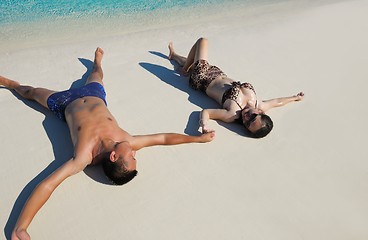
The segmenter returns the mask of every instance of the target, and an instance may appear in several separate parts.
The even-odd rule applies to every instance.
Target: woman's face
[[[261,115],[259,114],[264,114],[264,112],[262,110],[254,108],[250,108],[248,109],[244,109],[241,114],[242,116],[242,121],[244,125],[250,132],[254,132],[258,130],[262,127],[263,127],[263,123],[261,120]]]

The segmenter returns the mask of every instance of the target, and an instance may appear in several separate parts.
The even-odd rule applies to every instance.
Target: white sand
[[[366,140],[368,115],[365,107],[368,70],[368,1],[359,0],[325,4],[296,11],[269,12],[259,18],[265,21],[250,21],[249,15],[229,14],[223,19],[122,35],[105,39],[12,51],[0,56],[0,74],[28,84],[61,90],[67,88],[87,71],[78,58],[93,59],[93,52],[98,45],[106,50],[103,62],[109,107],[123,128],[134,134],[161,132],[196,133],[198,112],[204,107],[216,107],[215,103],[200,93],[189,89],[186,79],[176,75],[170,62],[158,55],[167,53],[167,43],[172,39],[178,52],[185,54],[198,37],[205,36],[210,40],[210,60],[233,78],[253,83],[260,98],[264,99],[295,94],[300,90],[306,93],[305,101],[270,111],[276,127],[266,139],[256,140],[239,136],[240,126],[220,124],[214,121],[210,124],[216,131],[217,137],[212,143],[148,148],[137,153],[139,176],[126,186],[117,187],[99,183],[103,177],[98,168],[93,168],[70,178],[59,187],[34,219],[28,230],[33,239],[204,239],[291,240],[300,239],[323,240],[368,240],[368,169]],[[40,111],[31,108],[4,89],[0,89],[1,118],[0,127],[1,143],[0,222],[4,229],[1,239],[11,231],[23,203],[36,183],[70,156],[72,149],[66,125],[33,103],[25,102]]]

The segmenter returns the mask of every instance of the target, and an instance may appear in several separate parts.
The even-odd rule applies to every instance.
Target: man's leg
[[[170,53],[168,58],[173,60],[177,62],[181,67],[182,65],[182,69],[184,72],[188,72],[193,63],[194,63],[198,60],[208,60],[208,40],[204,38],[199,38],[196,42],[192,47],[187,57],[187,58],[181,56],[175,52],[173,46],[172,42],[169,43],[169,49]]]
[[[94,65],[91,73],[87,79],[86,84],[88,84],[92,82],[97,82],[103,85],[103,73],[101,63],[104,52],[101,48],[97,48],[95,52]]]
[[[23,97],[27,99],[33,100],[45,107],[48,108],[47,101],[50,95],[57,91],[50,90],[45,88],[36,88],[31,86],[21,85],[16,81],[0,76],[0,86],[3,86],[9,89],[14,90]],[[103,80],[103,72],[101,67],[101,63],[104,52],[101,48],[97,48],[95,52],[94,66],[92,72],[88,78],[86,84],[93,82],[97,82],[103,85],[102,78]]]
[[[0,76],[0,85],[12,90],[15,90],[18,94],[27,99],[33,100],[45,107],[48,108],[47,104],[47,100],[50,95],[56,92],[56,91],[51,90],[43,88],[37,88],[30,86],[22,85],[20,84],[16,81]]]

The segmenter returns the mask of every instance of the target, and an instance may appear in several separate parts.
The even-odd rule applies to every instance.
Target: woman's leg
[[[169,43],[169,56],[168,58],[177,62],[182,68],[183,72],[188,72],[193,63],[194,63],[199,60],[208,60],[208,40],[204,38],[199,38],[196,42],[192,47],[186,59],[185,57],[184,57],[176,53],[174,50],[172,42]]]
[[[50,95],[56,92],[56,91],[51,90],[43,88],[37,88],[30,86],[22,85],[20,84],[16,81],[0,76],[0,85],[12,90],[15,90],[18,94],[27,99],[33,100],[45,107],[48,108],[47,104],[47,100]]]
[[[101,64],[104,52],[101,48],[97,48],[95,52],[94,65],[91,73],[87,79],[86,84],[88,84],[92,82],[97,82],[103,85],[103,80],[102,82],[103,76],[103,72]]]

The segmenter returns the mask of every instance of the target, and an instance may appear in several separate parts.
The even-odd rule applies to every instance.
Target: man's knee
[[[28,90],[29,91],[29,95],[32,97],[37,97],[35,96],[43,95],[45,91],[45,89],[43,88],[36,87]]]
[[[34,88],[30,86],[20,86],[16,88],[15,87],[15,91],[21,95],[23,97],[27,98],[31,98],[31,97],[33,94]]]

